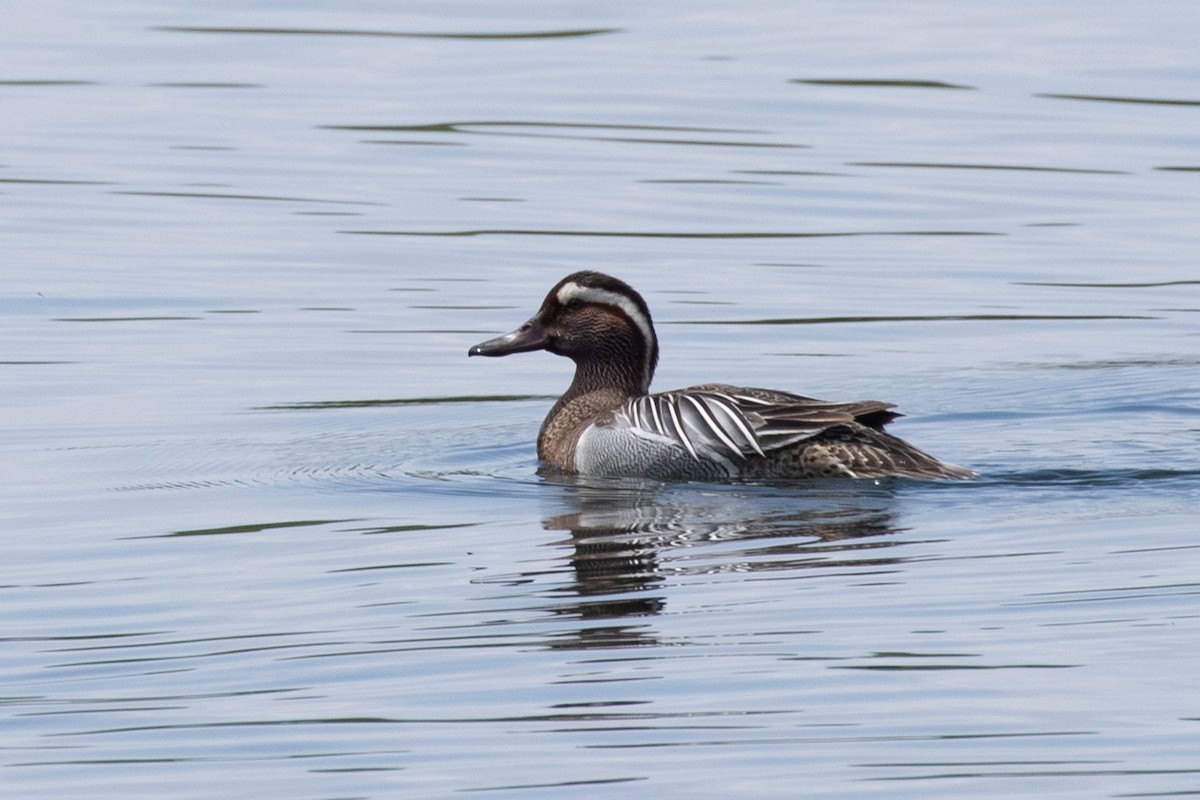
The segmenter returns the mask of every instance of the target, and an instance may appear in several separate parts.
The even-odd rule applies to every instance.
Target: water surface
[[[4,630],[0,635],[0,783],[11,797],[396,797],[486,796],[1159,797],[1200,794],[1196,517],[1200,507],[1200,277],[1195,262],[1200,97],[1192,4],[1009,4],[997,9],[868,3],[610,4],[595,8],[454,2],[387,8],[63,2],[14,10],[2,36],[0,200],[5,209],[0,351]],[[663,350],[657,388],[723,380],[837,399],[884,398],[907,413],[892,429],[942,457],[980,470],[978,481],[675,486],[540,478],[532,439],[571,367],[546,353],[468,362],[467,347],[524,321],[560,276],[580,268],[606,269],[638,286],[653,308]]]

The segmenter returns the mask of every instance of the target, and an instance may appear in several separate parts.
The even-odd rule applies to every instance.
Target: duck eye
[[[583,306],[583,301],[578,298],[571,298],[565,304],[566,308],[573,310],[577,310]]]

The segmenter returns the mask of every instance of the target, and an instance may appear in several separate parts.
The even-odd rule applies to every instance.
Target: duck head
[[[542,350],[571,358],[577,366],[576,384],[581,378],[610,385],[617,384],[635,394],[646,393],[658,359],[658,345],[649,309],[640,294],[623,281],[596,271],[580,271],[564,277],[550,290],[536,314],[512,332],[476,345],[468,351],[469,356],[502,356],[514,353]]]

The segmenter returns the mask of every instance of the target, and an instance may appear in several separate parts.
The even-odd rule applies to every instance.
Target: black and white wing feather
[[[890,410],[893,405],[876,401],[833,403],[777,391],[712,384],[630,399],[619,409],[614,422],[648,438],[672,442],[684,448],[693,459],[739,460],[767,454],[816,436],[833,427],[853,423],[879,429],[898,414]]]

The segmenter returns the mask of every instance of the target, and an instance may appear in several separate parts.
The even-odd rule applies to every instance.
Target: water
[[[928,3],[603,4],[342,4],[338,6],[62,2],[11,9],[2,34],[0,190],[4,248],[0,307],[2,592],[0,785],[10,797],[393,797],[486,796],[1143,797],[1200,795],[1196,520],[1200,508],[1197,208],[1200,107],[1193,4],[1011,3],[988,10]],[[524,321],[557,278],[577,268],[605,268],[644,291],[664,346],[657,388],[723,379],[839,399],[877,397],[901,406],[895,432],[983,476],[967,484],[662,485],[539,479],[531,445],[545,410],[570,377],[569,365],[544,353],[468,362],[468,346]]]

